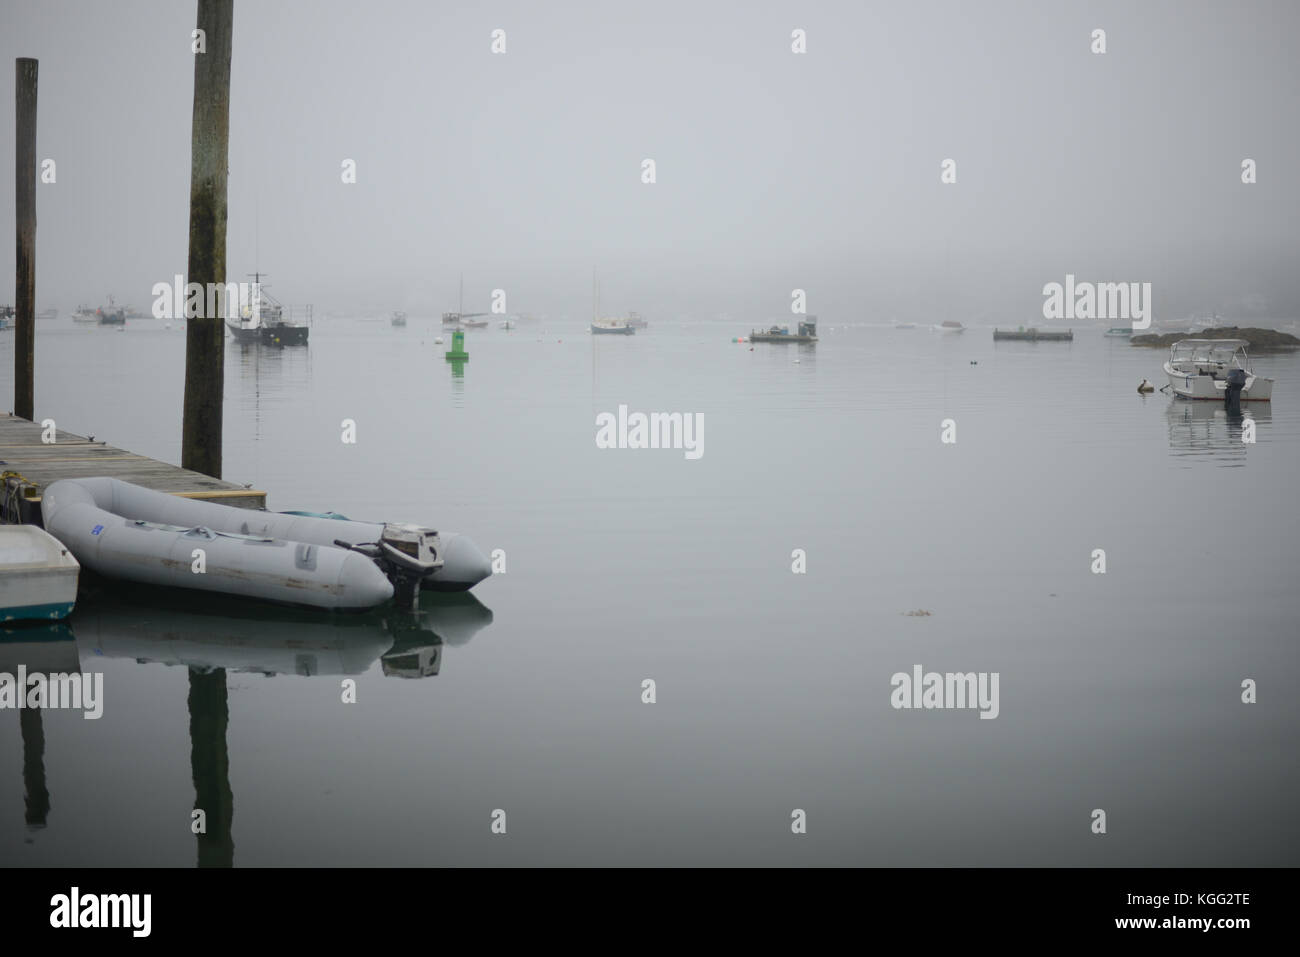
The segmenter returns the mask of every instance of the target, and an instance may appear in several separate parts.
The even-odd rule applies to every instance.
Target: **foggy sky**
[[[791,289],[801,287],[824,322],[952,315],[1025,322],[1041,317],[1042,284],[1065,278],[1153,282],[1157,320],[1193,312],[1300,314],[1296,258],[1299,69],[1293,47],[1300,11],[1294,3],[1020,3],[526,2],[239,2],[235,3],[230,138],[228,279],[262,269],[279,299],[331,311],[406,309],[420,315],[456,308],[457,274],[465,272],[466,310],[487,310],[490,289],[505,288],[510,311],[589,315],[593,266],[600,269],[604,312],[634,309],[655,318],[788,316]],[[169,0],[94,2],[0,0],[0,303],[13,301],[13,58],[40,58],[38,158],[57,161],[57,184],[38,186],[37,308],[116,300],[147,308],[151,286],[186,270],[195,4]],[[957,160],[958,184],[940,185],[940,161]],[[1258,162],[1258,184],[1240,184],[1244,157]],[[1092,29],[1107,30],[1107,54],[1089,52]],[[807,30],[808,53],[790,53],[792,29]],[[656,160],[658,183],[640,183],[642,159]],[[490,53],[492,29],[506,30],[507,54]],[[357,161],[358,183],[341,183],[343,159]]]

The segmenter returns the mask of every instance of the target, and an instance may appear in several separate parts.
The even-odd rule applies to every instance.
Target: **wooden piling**
[[[204,31],[205,51],[195,53],[188,267],[188,282],[202,284],[226,282],[226,248],[229,100],[234,0],[197,0],[197,29]],[[224,304],[218,315],[188,319],[186,339],[186,363],[181,466],[220,479],[222,468],[222,437],[224,377]]]
[[[17,58],[15,62],[15,112],[16,234],[14,410],[15,415],[34,421],[35,250],[36,214],[36,137],[38,60],[30,58]]]

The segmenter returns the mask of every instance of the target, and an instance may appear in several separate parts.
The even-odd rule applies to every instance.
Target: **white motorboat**
[[[623,335],[635,335],[635,328],[627,324],[626,319],[616,318],[594,318],[590,325],[590,330],[593,335],[604,335],[608,334]]]
[[[965,328],[960,322],[952,320],[945,320],[940,324],[933,327],[935,331],[946,334],[953,334],[965,332]]]
[[[1230,389],[1240,386],[1240,399],[1244,401],[1270,401],[1273,379],[1254,375],[1247,352],[1248,341],[1241,339],[1185,339],[1174,343],[1164,369],[1173,393],[1187,399],[1225,399]]]
[[[0,622],[6,623],[19,620],[45,621],[62,619],[71,613],[76,599],[80,566],[77,560],[61,542],[40,528],[30,525],[0,525]]]

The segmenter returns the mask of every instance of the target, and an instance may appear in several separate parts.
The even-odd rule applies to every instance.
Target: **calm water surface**
[[[308,349],[226,348],[225,478],[269,491],[270,508],[333,509],[354,518],[413,521],[470,534],[485,550],[504,549],[508,569],[459,599],[424,597],[421,613],[332,617],[231,601],[108,590],[84,596],[67,625],[0,640],[0,669],[103,671],[104,716],[0,711],[0,862],[11,865],[833,864],[946,865],[1294,865],[1300,862],[1296,733],[1300,718],[1295,480],[1300,471],[1300,356],[1256,357],[1256,371],[1276,377],[1275,402],[1251,408],[1259,440],[1249,446],[1221,408],[1135,394],[1143,376],[1160,385],[1162,354],[1079,327],[1073,344],[996,343],[986,327],[955,336],[822,319],[822,342],[809,348],[730,343],[749,327],[656,322],[634,337],[590,337],[581,323],[538,322],[467,332],[470,361],[458,378],[443,358],[437,321],[413,317],[405,330],[358,318],[318,322]],[[56,320],[38,324],[37,413],[63,428],[171,462],[179,458],[185,331],[142,320],[120,333]],[[1001,715],[892,709],[890,677],[912,669],[999,672]],[[595,414],[629,409],[704,413],[704,454],[595,448]],[[0,335],[0,389],[11,395],[13,335]],[[209,811],[209,834],[197,840],[189,828],[195,802]],[[1242,679],[1259,681],[1259,703],[1240,703]],[[1091,809],[1107,810],[1108,834],[1090,833]],[[791,835],[791,809],[807,811],[808,834]],[[944,418],[956,420],[957,444],[939,442]],[[357,422],[357,444],[340,442],[342,419]],[[791,574],[792,550],[806,550],[807,574]],[[341,682],[357,679],[357,703],[341,703]],[[490,833],[493,810],[507,812],[507,834]],[[644,678],[657,682],[657,704],[641,703]],[[1106,550],[1107,574],[1090,572],[1096,548]]]

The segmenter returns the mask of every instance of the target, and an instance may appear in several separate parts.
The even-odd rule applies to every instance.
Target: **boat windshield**
[[[1182,340],[1172,345],[1170,363],[1183,363],[1224,366],[1229,365],[1245,369],[1247,357],[1245,348],[1248,344],[1247,340],[1231,339],[1227,340]]]

